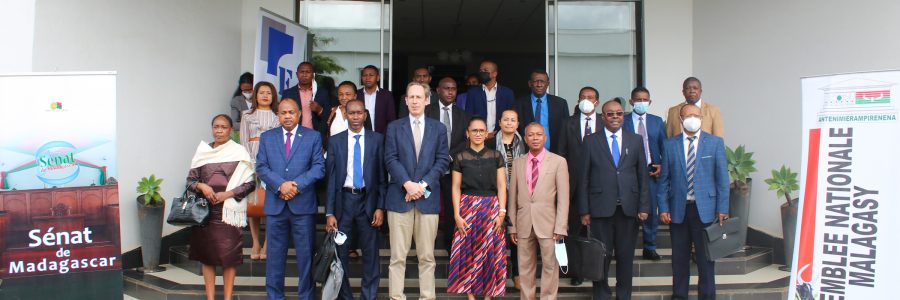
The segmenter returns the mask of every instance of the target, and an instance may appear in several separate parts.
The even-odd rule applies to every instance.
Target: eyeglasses
[[[472,134],[477,134],[482,135],[480,134],[485,134],[488,132],[484,129],[472,129],[468,131]]]
[[[615,112],[607,112],[603,113],[608,117],[620,116],[618,117],[620,117],[624,115],[624,112],[622,111],[619,111]]]

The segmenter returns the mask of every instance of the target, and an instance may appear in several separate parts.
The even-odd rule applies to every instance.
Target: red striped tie
[[[532,192],[533,194],[538,178],[539,172],[538,168],[538,164],[539,160],[536,158],[532,158],[532,170],[530,186]]]

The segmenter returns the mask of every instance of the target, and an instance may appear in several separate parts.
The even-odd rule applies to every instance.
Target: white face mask
[[[595,109],[594,103],[591,101],[586,99],[582,99],[579,103],[579,108],[582,113],[590,113],[594,111]]]
[[[700,119],[696,117],[689,117],[685,119],[684,119],[682,123],[684,130],[688,132],[696,132],[700,129],[701,125],[701,119]]]
[[[250,99],[252,95],[252,92],[250,91],[245,91],[247,92],[242,92],[243,96],[247,99]]]
[[[559,265],[564,274],[567,274],[568,268],[568,257],[564,241],[560,240],[555,243],[555,255]],[[563,270],[563,266],[565,269]]]

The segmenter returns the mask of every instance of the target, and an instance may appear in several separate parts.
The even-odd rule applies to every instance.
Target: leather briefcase
[[[722,226],[719,222],[715,222],[711,225],[705,228],[704,231],[707,243],[707,257],[712,261],[725,257],[734,253],[741,249],[742,245],[741,241],[738,237],[740,226],[740,218],[734,217],[725,220]]]
[[[609,258],[609,253],[605,244],[596,238],[592,237],[589,226],[584,226],[585,230],[580,231],[585,235],[577,234],[567,238],[566,245],[566,251],[568,255],[569,275],[581,277],[586,280],[597,281],[602,280],[607,273],[605,261]]]

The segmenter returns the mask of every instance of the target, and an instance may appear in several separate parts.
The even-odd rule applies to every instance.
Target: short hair
[[[357,103],[362,106],[362,107],[365,113],[365,106],[364,101],[358,99],[354,99],[347,102],[346,107],[349,107],[351,103]]]
[[[214,117],[211,121],[211,126],[213,126],[216,119],[220,118],[224,118],[227,122],[229,125],[229,127],[233,128],[233,121],[231,117],[229,115],[225,114],[219,114],[215,116]]]
[[[278,112],[280,111],[280,104],[287,103],[293,103],[298,112],[298,113],[302,115],[302,111],[300,108],[299,103],[295,99],[287,97],[285,97],[279,102],[279,106],[278,107],[277,106],[275,111]]]
[[[542,124],[536,122],[532,122],[525,126],[524,131],[527,131],[529,127],[536,126],[540,127],[546,134],[546,129],[544,128]]]
[[[601,113],[605,108],[606,106],[612,103],[615,103],[620,104],[621,107],[622,105],[619,100],[616,99],[619,97],[605,101],[601,107]]]
[[[272,102],[270,105],[270,109],[274,107],[277,111],[278,100],[276,87],[272,83],[265,81],[261,81],[256,84],[253,90],[253,93],[250,99],[251,103],[250,114],[254,113],[258,109],[258,104],[257,95],[260,88],[264,86],[269,87],[272,94]]]
[[[314,74],[316,71],[314,64],[308,61],[304,61],[299,64],[298,63],[297,70],[299,70],[301,66],[306,65],[308,65],[312,70]]]
[[[355,92],[357,89],[357,88],[356,84],[351,81],[344,81],[339,84],[338,84],[337,88],[338,90],[341,86],[348,85],[352,87]]]
[[[513,108],[508,108],[504,110],[500,112],[500,114],[501,118],[503,114],[507,112],[511,112],[515,114],[518,119],[519,116],[518,111],[517,111]]]
[[[549,75],[545,70],[541,69],[535,69],[533,70],[532,70],[529,76],[529,78],[535,74],[541,74],[547,77],[549,81]]]
[[[495,69],[494,71],[498,71],[499,69],[499,67],[497,63],[492,60],[488,59],[485,59],[480,62],[479,67],[481,64],[488,63],[489,63],[493,65]]]
[[[378,72],[379,74],[379,68],[373,65],[367,65],[360,70],[360,74],[362,75],[362,72],[367,69],[371,69],[375,71],[377,75]]]
[[[641,92],[647,93],[649,97],[650,93],[649,90],[647,88],[640,86],[638,86],[633,89],[630,94],[632,99],[634,98],[636,93]]]
[[[685,105],[681,105],[681,107],[679,109],[679,116],[681,116],[685,107],[692,106],[697,107],[698,110],[700,110],[700,108],[693,104],[683,104]],[[701,113],[702,115],[702,110]]]
[[[423,69],[427,72],[430,77],[431,75],[431,69],[429,67],[423,66],[421,66],[414,69],[413,70],[413,75],[415,75],[415,71],[420,70],[418,69]]]
[[[430,87],[428,85],[419,83],[414,81],[412,81],[407,85],[406,89],[407,93],[405,94],[409,95],[408,94],[409,89],[413,86],[417,86],[422,87],[425,93],[425,97],[426,101],[430,101],[427,99],[430,99],[431,95]]]
[[[697,78],[692,76],[687,78],[683,81],[683,86],[687,85],[688,82],[693,81],[697,82],[698,86],[701,88],[702,88],[702,84],[700,80]]]
[[[596,98],[599,100],[599,91],[596,89],[590,86],[585,86],[579,90],[579,97],[582,91],[589,90],[595,93]],[[582,100],[580,99],[579,99],[577,100]]]

